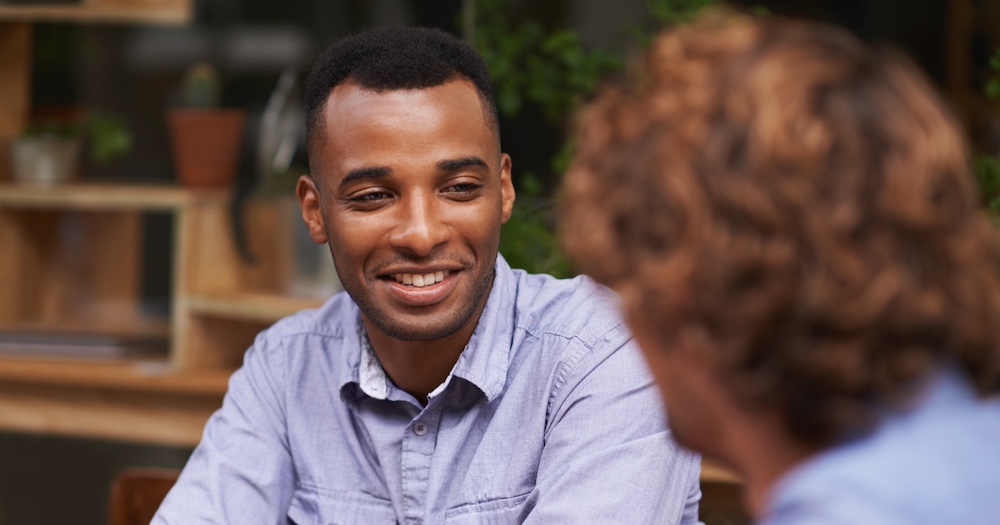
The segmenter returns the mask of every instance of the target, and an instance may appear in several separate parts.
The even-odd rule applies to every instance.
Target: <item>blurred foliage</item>
[[[595,89],[601,79],[621,66],[620,58],[601,50],[586,50],[576,31],[563,28],[548,30],[539,22],[534,20],[514,21],[509,12],[510,3],[506,0],[477,0],[476,8],[475,46],[485,60],[494,81],[499,111],[506,116],[514,116],[520,113],[527,102],[536,103],[551,124],[560,126],[566,117]]]
[[[994,225],[1000,226],[1000,151],[990,155],[979,155],[973,161],[973,172],[978,186],[981,202]],[[1000,102],[1000,48],[998,48],[990,59],[989,65],[992,73],[984,88],[987,98],[995,102]],[[1000,104],[996,108],[1000,112]]]
[[[990,59],[989,64],[992,74],[986,83],[984,91],[987,97],[991,100],[1000,102],[1000,48],[998,48]]]
[[[495,84],[498,108],[503,116],[515,117],[529,104],[537,105],[551,126],[564,126],[572,113],[597,89],[602,80],[622,67],[623,59],[606,51],[587,49],[576,31],[564,28],[546,29],[541,23],[531,20],[516,22],[510,11],[512,2],[505,0],[476,0],[475,46],[485,59]],[[565,277],[571,274],[570,267],[560,253],[555,233],[554,203],[551,195],[545,195],[540,179],[531,173],[516,174],[519,192],[513,215],[503,230],[500,250],[513,267]],[[646,0],[647,9],[656,26],[652,32],[636,28],[626,29],[637,44],[647,44],[661,27],[690,22],[702,9],[716,4],[718,0]],[[1000,155],[978,155],[972,166],[983,204],[994,223],[1000,226]],[[1000,48],[989,61],[993,73],[985,86],[985,93],[991,100],[1000,101]],[[572,155],[572,145],[568,137],[553,155],[550,163],[553,173],[558,176],[565,170]],[[750,10],[759,15],[767,15],[767,9],[758,7]]]
[[[89,153],[94,162],[105,163],[122,156],[130,150],[132,145],[132,136],[125,121],[121,116],[102,112],[92,112],[80,120],[40,120],[32,123],[21,133],[21,137],[27,137],[45,135],[51,135],[66,139],[79,138],[86,140],[89,145]]]
[[[180,91],[182,107],[197,109],[209,109],[218,107],[221,88],[220,78],[215,68],[208,63],[198,62],[189,67],[183,78]]]
[[[577,31],[566,28],[547,28],[535,19],[519,20],[511,14],[515,3],[507,0],[476,0],[474,44],[485,60],[494,81],[498,110],[506,117],[516,117],[529,105],[536,105],[549,124],[559,128],[565,126],[569,118],[597,89],[601,81],[622,68],[624,61],[622,57],[600,49],[587,49]],[[556,237],[553,196],[545,194],[540,178],[531,173],[517,173],[518,192],[513,215],[503,229],[500,251],[513,267],[563,277],[571,275],[570,267],[560,252]],[[717,0],[646,0],[647,10],[657,27],[690,21],[702,8],[715,4]],[[552,155],[550,165],[555,180],[566,170],[574,148],[568,137]],[[633,28],[628,32],[638,46],[650,42],[653,33]]]

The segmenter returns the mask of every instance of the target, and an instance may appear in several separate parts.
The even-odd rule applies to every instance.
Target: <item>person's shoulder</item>
[[[565,279],[558,279],[546,274],[533,274],[520,270],[512,270],[517,284],[516,316],[518,327],[536,335],[546,334],[578,339],[589,346],[606,337],[608,333],[621,329],[625,325],[619,310],[620,302],[618,296],[611,290],[583,275]]]
[[[346,292],[341,292],[331,297],[321,305],[315,308],[305,309],[285,317],[279,320],[259,334],[258,341],[262,338],[272,342],[290,338],[314,335],[333,337],[342,337],[348,332],[356,329],[358,311],[356,305]]]
[[[983,516],[994,516],[1000,513],[1000,501],[992,496],[1000,480],[1000,456],[992,452],[1000,435],[1000,408],[991,402],[975,400],[971,393],[939,388],[946,383],[937,382],[918,405],[885,418],[871,434],[832,447],[803,464],[789,475],[777,492],[787,503],[797,500],[830,503],[835,493],[842,501],[834,506],[842,508],[858,505],[903,517],[903,522],[915,524],[980,522]]]

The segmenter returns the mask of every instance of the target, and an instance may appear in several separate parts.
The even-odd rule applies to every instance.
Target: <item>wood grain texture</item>
[[[155,211],[176,211],[197,203],[203,203],[216,206],[225,206],[230,196],[230,192],[223,190],[195,190],[173,186],[76,183],[54,185],[50,186],[14,183],[0,184],[0,208],[107,211],[120,210]]]
[[[161,361],[72,361],[60,359],[39,359],[0,357],[0,384],[54,387],[66,387],[76,389],[191,396],[203,396],[220,399],[226,391],[231,370],[178,370]]]
[[[115,23],[170,25],[181,25],[190,22],[192,11],[192,0],[86,0],[76,5],[0,5],[0,20],[30,22]]]
[[[26,23],[0,22],[0,181],[11,179],[10,172],[9,142],[23,130],[27,123],[30,104],[31,58],[31,25]]]
[[[179,477],[181,470],[138,467],[131,467],[123,470],[117,474],[112,482],[108,507],[109,525],[149,525],[160,505]]]
[[[191,447],[198,443],[205,423],[212,413],[221,406],[221,397],[150,394],[109,390],[81,389],[2,383],[0,387],[0,429],[11,431],[76,436],[154,444]]]

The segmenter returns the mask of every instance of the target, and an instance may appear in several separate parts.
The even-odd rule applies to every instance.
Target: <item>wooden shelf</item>
[[[80,4],[24,5],[0,5],[0,21],[35,22],[113,23],[172,25],[182,25],[190,22],[192,11],[191,0],[84,0]]]
[[[164,361],[144,361],[88,362],[53,358],[49,359],[21,358],[5,356],[0,358],[0,383],[6,384],[39,385],[165,394],[175,394],[222,397],[226,393],[228,379],[233,371],[221,370],[178,371],[172,368]]]
[[[273,294],[249,293],[221,293],[219,294],[189,296],[185,299],[187,307],[193,314],[266,323],[272,323],[281,318],[305,309],[318,307],[323,304],[323,300],[290,297]]]
[[[172,186],[105,184],[62,184],[49,186],[17,183],[1,183],[0,188],[0,207],[73,210],[100,210],[171,211],[178,210],[195,202],[222,201],[229,197],[228,190],[195,190]]]
[[[0,430],[97,438],[173,446],[193,447],[199,442],[205,422],[221,405],[231,371],[178,371],[161,362],[74,362],[62,360],[22,359],[3,357],[0,361]]]

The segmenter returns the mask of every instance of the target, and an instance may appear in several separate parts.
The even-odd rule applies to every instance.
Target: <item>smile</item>
[[[438,283],[444,280],[449,274],[450,270],[446,270],[423,274],[415,274],[407,273],[393,274],[392,277],[396,282],[406,285],[420,288]]]

